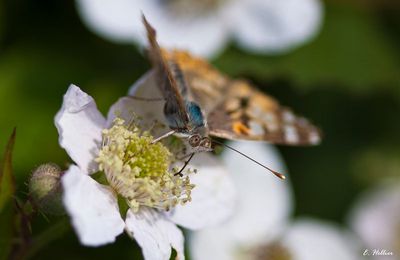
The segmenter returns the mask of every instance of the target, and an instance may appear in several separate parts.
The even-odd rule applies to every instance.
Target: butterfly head
[[[199,134],[192,134],[192,135],[188,137],[188,142],[190,146],[194,151],[199,152],[204,152],[211,151],[213,150],[212,145],[211,139],[207,136],[203,136]]]

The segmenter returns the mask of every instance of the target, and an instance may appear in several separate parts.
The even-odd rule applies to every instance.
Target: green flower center
[[[169,169],[172,162],[172,156],[168,149],[161,142],[152,143],[153,137],[147,132],[141,132],[139,128],[134,124],[126,125],[123,119],[115,119],[111,128],[103,130],[103,142],[102,147],[96,160],[99,164],[99,169],[104,172],[109,185],[121,196],[126,200],[129,207],[135,212],[139,210],[140,206],[146,206],[164,210],[168,210],[178,204],[184,204],[191,200],[191,191],[193,187],[187,174],[184,177],[176,176]]]

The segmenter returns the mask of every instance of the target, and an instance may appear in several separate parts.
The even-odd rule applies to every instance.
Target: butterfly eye
[[[199,146],[200,141],[201,139],[199,135],[195,134],[196,135],[192,135],[189,139],[189,144],[193,147],[195,147]]]
[[[200,142],[200,146],[207,148],[211,148],[211,142],[209,138],[208,137],[204,137]]]

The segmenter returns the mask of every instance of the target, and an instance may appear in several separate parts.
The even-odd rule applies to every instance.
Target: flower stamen
[[[172,160],[172,156],[170,152],[163,144],[159,142],[152,144],[153,138],[147,131],[143,132],[136,126],[134,121],[130,121],[127,126],[121,118],[116,118],[111,128],[103,130],[103,138],[102,147],[96,160],[99,164],[99,169],[104,172],[109,185],[120,195],[126,200],[129,207],[135,212],[139,210],[140,206],[146,206],[162,210],[168,210],[178,204],[184,204],[191,200],[191,191],[194,186],[187,175],[182,177],[176,176],[169,170]]]

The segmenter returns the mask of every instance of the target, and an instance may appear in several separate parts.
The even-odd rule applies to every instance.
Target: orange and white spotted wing
[[[199,58],[193,57],[186,52],[176,51],[167,51],[163,50],[163,55],[169,62],[177,65],[183,72],[184,80],[188,86],[190,98],[196,101],[200,106],[206,116],[210,135],[227,139],[263,140],[269,142],[277,144],[294,145],[314,145],[320,143],[321,135],[319,129],[312,124],[305,118],[296,115],[289,109],[280,105],[277,100],[261,92],[247,82],[242,80],[233,80],[218,71],[205,61]]]

